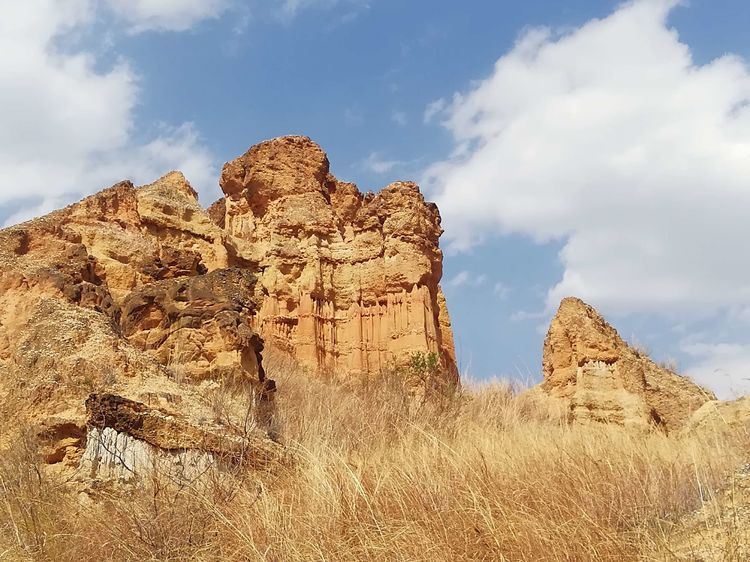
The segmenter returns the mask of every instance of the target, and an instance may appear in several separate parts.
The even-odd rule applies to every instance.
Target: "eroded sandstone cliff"
[[[561,303],[557,313],[551,322],[544,344],[543,361],[543,381],[539,389],[547,395],[561,400],[567,406],[570,419],[577,422],[604,422],[648,430],[657,426],[669,432],[684,426],[692,414],[705,403],[716,398],[713,393],[695,384],[689,379],[657,365],[648,357],[629,346],[596,310],[577,298],[566,298]]]
[[[246,244],[253,262],[257,263],[265,295],[256,325],[269,344],[291,351],[298,360],[314,369],[338,373],[374,374],[394,360],[414,352],[438,354],[447,379],[458,380],[449,315],[439,283],[442,275],[442,255],[438,242],[442,232],[438,207],[425,201],[416,184],[405,182],[393,183],[377,193],[362,194],[355,185],[339,181],[330,173],[328,158],[321,148],[306,137],[285,137],[257,144],[241,157],[224,165],[220,183],[226,197],[211,208],[210,215],[228,234]]]
[[[210,401],[217,388],[232,385],[252,403],[269,401],[274,385],[265,379],[260,358],[263,341],[253,332],[250,318],[261,306],[256,281],[241,254],[241,242],[232,241],[203,211],[192,188],[179,173],[171,173],[153,184],[138,189],[126,181],[51,215],[0,231],[0,415],[3,429],[0,433],[0,448],[16,438],[19,428],[31,427],[40,440],[42,455],[48,463],[75,468],[86,450],[92,450],[91,435],[97,435],[85,403],[92,393],[103,392],[158,408],[173,420],[173,428],[199,425],[217,440],[237,439],[230,420],[218,420]],[[135,426],[117,430],[129,439],[140,440]],[[194,449],[202,452],[205,443],[195,442]]]
[[[52,465],[80,467],[120,477],[133,471],[117,460],[128,459],[137,465],[188,461],[201,468],[219,453],[205,444],[249,439],[246,411],[236,420],[216,410],[217,392],[229,389],[247,397],[259,423],[268,422],[275,385],[265,377],[261,354],[265,340],[316,371],[331,371],[341,376],[371,375],[412,352],[433,353],[441,360],[441,378],[458,381],[449,318],[439,283],[442,271],[440,215],[412,183],[394,183],[377,194],[361,194],[353,184],[339,182],[329,173],[327,155],[306,137],[286,137],[261,143],[225,166],[221,181],[226,197],[204,211],[195,192],[180,172],[172,172],[152,184],[137,188],[125,181],[75,204],[24,224],[0,230],[0,422],[0,449],[17,437],[15,428],[31,427],[40,440],[42,456]],[[104,406],[122,413],[120,425],[96,423]],[[157,423],[162,438],[156,443],[142,432],[144,424]],[[265,449],[256,438],[250,450],[262,457]]]

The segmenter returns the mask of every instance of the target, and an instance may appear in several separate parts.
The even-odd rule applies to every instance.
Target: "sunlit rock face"
[[[288,350],[302,363],[315,370],[347,374],[375,374],[393,360],[415,352],[438,354],[447,379],[458,380],[448,308],[439,285],[442,274],[442,253],[437,242],[442,232],[438,207],[425,201],[416,184],[398,181],[379,192],[362,194],[354,184],[339,181],[330,173],[327,156],[319,146],[306,137],[284,137],[257,144],[244,155],[224,166],[220,182],[226,198],[211,207],[210,216],[232,237],[242,241],[260,270],[259,278],[265,294],[256,325],[269,344]]]
[[[158,408],[198,424],[212,419],[210,386],[230,383],[249,395],[249,400],[270,401],[274,385],[265,379],[261,358],[262,340],[253,329],[253,319],[262,301],[254,271],[243,256],[242,242],[233,240],[211,220],[182,174],[171,173],[152,184],[138,188],[125,181],[57,212],[0,231],[0,418],[6,431],[0,432],[0,449],[12,443],[22,428],[32,427],[40,442],[40,454],[46,463],[64,469],[75,469],[86,449],[88,423],[85,402],[90,393],[104,391]],[[199,442],[183,449],[204,450]]]
[[[158,475],[176,483],[188,483],[198,480],[210,471],[219,467],[214,455],[195,449],[186,449],[174,451],[163,451],[143,441],[110,428],[102,430],[94,428],[88,431],[86,446],[81,461],[81,468],[84,474],[92,479],[113,480],[120,482],[138,482],[153,475]]]
[[[251,418],[272,427],[274,382],[266,378],[262,360],[264,344],[284,351],[315,372],[331,372],[343,378],[372,375],[415,352],[434,355],[442,366],[429,376],[453,383],[458,381],[449,316],[439,284],[442,273],[440,214],[413,183],[397,182],[376,193],[361,194],[354,185],[337,181],[328,171],[328,160],[318,145],[303,137],[285,137],[261,143],[224,167],[221,181],[226,197],[204,211],[195,192],[180,172],[172,172],[149,185],[136,187],[126,180],[70,206],[26,223],[0,230],[0,423],[13,420],[0,435],[0,451],[19,437],[20,428],[32,427],[38,439],[41,456],[51,467],[74,469],[83,463],[121,479],[131,469],[156,460],[201,465],[211,452],[204,441],[179,444],[182,457],[174,457],[175,448],[137,436],[134,425],[124,428],[93,425],[84,405],[91,395],[109,394],[183,421],[186,427],[206,427],[215,421],[212,401],[217,388],[230,388],[258,407],[251,417],[219,420],[213,434],[229,436]],[[120,456],[128,462],[113,465]]]
[[[627,345],[612,326],[593,308],[577,298],[567,298],[562,301],[557,313],[551,322],[544,344],[543,363],[544,380],[539,389],[548,396],[562,400],[567,406],[570,419],[579,423],[600,422],[647,430],[658,427],[670,432],[682,428],[698,408],[715,397],[711,392],[695,384],[689,379],[657,365],[645,355]]]

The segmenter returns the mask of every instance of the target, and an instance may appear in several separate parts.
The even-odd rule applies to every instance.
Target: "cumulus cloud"
[[[208,19],[214,19],[220,17],[230,4],[229,0],[105,0],[118,17],[130,24],[130,31],[135,33],[152,30],[165,31],[184,31],[189,29],[199,22]]]
[[[20,201],[33,201],[10,219],[21,220],[126,178],[145,183],[172,169],[181,168],[199,189],[214,184],[216,173],[214,160],[191,124],[161,128],[150,141],[142,144],[133,141],[134,112],[139,96],[138,76],[128,61],[120,61],[110,68],[102,69],[94,52],[76,48],[69,38],[86,31],[96,16],[94,0],[0,0],[0,74],[4,78],[0,96],[0,175],[0,206],[8,206]],[[60,47],[62,40],[68,40],[64,48]]]
[[[439,204],[450,251],[466,250],[495,234],[523,233],[538,242],[561,241],[564,245],[560,257],[565,272],[560,282],[549,290],[547,307],[553,309],[564,295],[578,295],[611,312],[652,311],[713,311],[723,306],[747,306],[750,302],[750,260],[744,259],[750,229],[750,73],[744,59],[730,54],[700,65],[667,21],[676,0],[640,0],[624,4],[607,18],[594,20],[563,34],[547,29],[532,29],[521,35],[513,49],[499,59],[488,77],[446,103],[439,101],[426,108],[425,119],[440,119],[456,141],[451,157],[428,168],[425,181]]]

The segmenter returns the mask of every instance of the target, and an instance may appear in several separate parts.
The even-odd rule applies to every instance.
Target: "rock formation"
[[[691,510],[667,528],[666,540],[662,559],[678,562],[699,562],[741,561],[750,560],[750,465],[746,464],[733,474],[717,489],[706,491],[701,495],[702,503],[699,509]]]
[[[410,352],[436,353],[440,359],[447,379],[458,380],[449,316],[439,283],[442,273],[442,255],[437,242],[442,232],[438,207],[425,201],[416,184],[404,182],[393,183],[378,193],[361,194],[355,185],[338,181],[329,171],[329,161],[321,148],[306,137],[284,137],[253,146],[246,154],[224,166],[220,183],[226,197],[213,206],[209,213],[218,225],[250,248],[250,259],[259,265],[259,278],[266,295],[256,320],[258,329],[269,344],[291,351],[298,360],[313,369],[339,373],[372,374]]]
[[[205,423],[199,427],[167,411],[110,394],[91,394],[86,401],[88,417],[88,436],[80,467],[92,476],[113,477],[119,480],[133,480],[137,474],[156,468],[159,473],[179,482],[189,482],[198,479],[212,467],[250,465],[259,468],[280,457],[281,446],[257,436],[239,436]]]
[[[0,231],[0,421],[14,419],[13,428],[34,426],[44,459],[53,466],[82,466],[120,478],[133,471],[122,458],[139,467],[156,460],[165,465],[188,462],[199,468],[218,452],[205,444],[212,439],[230,443],[239,430],[248,441],[247,424],[218,416],[213,401],[218,387],[249,398],[261,422],[268,421],[275,384],[265,378],[261,357],[265,339],[316,371],[331,370],[341,375],[370,375],[411,352],[435,353],[447,381],[457,381],[450,322],[439,283],[442,271],[440,216],[434,204],[426,203],[415,184],[395,183],[376,194],[361,194],[354,185],[337,181],[329,172],[326,154],[306,137],[287,137],[261,143],[224,168],[221,181],[226,197],[206,211],[199,205],[196,192],[177,171],[139,189],[126,181],[47,216]],[[0,450],[16,437],[13,430],[0,432]],[[109,423],[113,407],[127,423]],[[143,429],[154,422],[160,438]]]
[[[93,424],[84,404],[91,393],[104,392],[159,408],[181,424],[206,427],[216,417],[211,401],[217,387],[231,385],[251,403],[270,401],[274,385],[265,379],[260,358],[263,343],[251,328],[251,317],[261,305],[255,279],[242,256],[241,242],[232,240],[200,207],[195,193],[180,173],[173,173],[150,185],[138,189],[126,181],[69,207],[30,222],[0,231],[0,416],[7,431],[0,432],[0,449],[16,437],[13,430],[27,425],[36,429],[44,459],[50,464],[74,467],[102,429]],[[230,437],[237,432],[223,419],[211,433]],[[130,439],[143,440],[133,427],[125,430]],[[212,454],[201,440],[193,448]]]
[[[715,434],[723,432],[737,430],[746,434],[750,428],[750,396],[745,396],[735,400],[727,401],[709,401],[704,404],[692,414],[683,431],[688,434],[698,431],[707,431]]]
[[[627,345],[613,328],[590,306],[576,298],[566,298],[562,302],[556,315],[552,321],[544,343],[542,392],[549,396],[560,399],[567,405],[570,419],[577,422],[603,422],[644,429],[658,427],[670,432],[682,427],[701,405],[716,398],[711,392],[695,384],[687,378],[659,366],[646,356]]]
[[[123,334],[133,345],[144,350],[151,350],[159,362],[174,369],[179,369],[191,380],[209,379],[218,380],[233,378],[235,382],[253,382],[256,378],[264,380],[263,367],[260,361],[263,344],[250,325],[256,306],[254,299],[255,278],[249,271],[228,267],[197,276],[188,276],[151,283],[134,289],[123,301],[121,309],[121,323]]]

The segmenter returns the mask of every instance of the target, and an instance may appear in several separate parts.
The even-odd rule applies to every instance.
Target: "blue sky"
[[[676,361],[680,368],[727,397],[750,389],[750,268],[744,241],[750,233],[750,143],[749,4],[738,0],[642,0],[626,4],[605,0],[499,2],[312,0],[0,0],[0,166],[0,224],[42,213],[125,178],[144,183],[175,167],[184,170],[207,204],[219,196],[217,181],[220,165],[262,139],[293,133],[309,135],[325,148],[337,177],[374,191],[397,179],[417,179],[444,214],[445,288],[452,317],[461,367],[474,378],[504,376],[537,379],[545,327],[561,295],[576,294],[601,309],[627,339],[649,348],[655,359]]]

